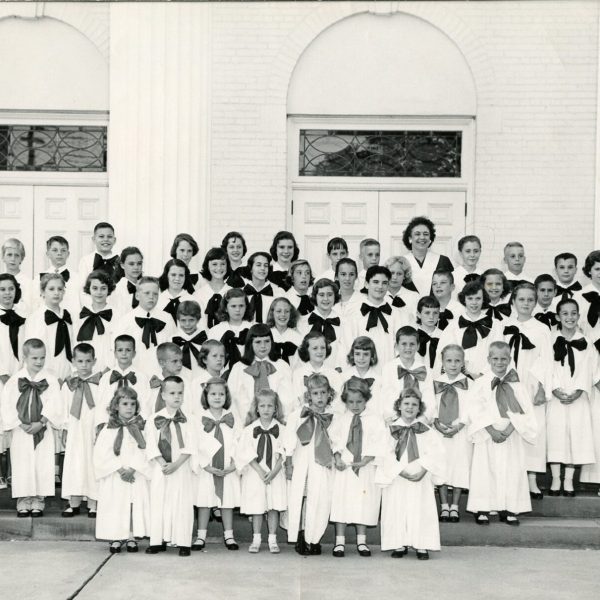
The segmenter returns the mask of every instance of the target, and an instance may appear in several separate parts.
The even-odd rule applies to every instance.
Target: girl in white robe
[[[296,309],[287,298],[276,298],[272,303],[267,318],[267,325],[270,327],[273,339],[273,348],[272,353],[273,359],[280,359],[284,361],[293,369],[298,363],[298,349],[302,341],[302,336],[297,329],[300,319],[300,315]]]
[[[178,259],[170,259],[165,265],[162,273],[159,279],[159,283],[161,292],[158,299],[157,306],[159,313],[158,318],[172,325],[176,326],[177,322],[177,310],[181,302],[194,299],[186,289],[191,286],[190,277],[190,273],[186,263]]]
[[[127,552],[137,552],[138,548],[135,539],[148,536],[150,531],[150,508],[149,481],[152,470],[145,453],[146,444],[143,434],[144,424],[139,411],[139,404],[135,390],[129,387],[122,387],[117,389],[111,402],[108,423],[104,425],[98,435],[93,451],[93,461],[97,479],[98,497],[96,528],[96,538],[110,540],[109,548],[111,553],[119,553],[124,540],[127,540],[126,545]]]
[[[220,248],[211,248],[206,254],[201,268],[202,282],[194,294],[194,298],[198,301],[205,316],[208,329],[219,323],[219,311],[222,299],[225,294],[233,286],[228,285],[226,281],[232,273],[227,256],[226,250]]]
[[[188,409],[192,415],[199,415],[204,409],[201,402],[202,392],[207,381],[212,378],[221,378],[223,374],[225,362],[225,349],[222,343],[212,339],[208,339],[201,347],[198,359],[199,365],[199,370],[198,374],[192,381],[190,397],[192,404]]]
[[[273,272],[271,264],[271,257],[268,253],[262,252],[255,252],[248,259],[247,265],[249,270],[250,280],[244,287],[243,290],[247,297],[248,303],[248,310],[247,317],[253,321],[261,323],[265,323],[271,303],[275,298],[285,296],[285,290],[275,284],[270,282],[269,278]]]
[[[202,314],[200,306],[197,302],[193,301],[184,301],[177,307],[177,328],[173,333],[171,341],[181,348],[182,354],[183,374],[187,377],[193,379],[199,375],[203,368],[198,363],[201,351],[202,344],[206,342],[208,338],[205,321],[201,316]]]
[[[491,268],[483,272],[480,279],[489,297],[489,306],[487,310],[487,315],[498,321],[502,322],[511,316],[513,309],[510,303],[510,295],[511,289],[507,279],[502,270]]]
[[[32,279],[26,275],[21,270],[21,266],[25,256],[25,248],[21,241],[15,238],[9,238],[4,241],[1,248],[1,259],[4,264],[6,273],[13,275],[17,283],[17,291],[15,303],[15,310],[20,314],[25,317],[30,313],[40,294],[39,288],[34,288]]]
[[[308,315],[314,308],[311,289],[314,280],[310,264],[304,259],[293,261],[289,267],[288,284],[292,284],[287,290],[284,295],[302,316]]]

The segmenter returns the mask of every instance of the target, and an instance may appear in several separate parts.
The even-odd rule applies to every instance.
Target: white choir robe
[[[288,326],[284,332],[280,332],[276,327],[272,327],[271,331],[273,338],[273,342],[278,344],[291,343],[296,346],[296,351],[293,355],[289,357],[289,365],[292,370],[295,368],[299,361],[298,353],[298,349],[302,343],[303,335],[300,334],[298,330],[289,327]]]
[[[89,344],[94,347],[96,361],[95,368],[98,371],[108,368],[115,362],[112,344],[113,337],[113,329],[119,317],[109,302],[107,305],[104,310],[111,310],[111,317],[109,321],[102,319],[102,323],[105,329],[105,333],[99,334],[94,327],[93,336],[91,340],[78,340],[81,328],[88,318],[81,318],[81,309],[76,315],[72,315],[73,319],[73,347],[79,343],[84,342]],[[92,307],[90,297],[86,296],[90,301],[85,307],[93,313],[96,312]]]
[[[244,320],[239,324],[232,324],[226,321],[219,323],[207,331],[208,338],[217,341],[221,341],[227,332],[231,331],[239,340],[239,336],[245,332],[246,336],[249,329],[254,323],[246,320]],[[241,358],[244,353],[244,344],[236,344]],[[227,349],[226,351],[226,365],[231,369],[230,358],[227,354]]]
[[[330,356],[326,358],[324,365],[333,369],[338,368],[342,368],[346,363],[346,357],[343,353],[342,342],[342,325],[343,321],[341,314],[335,306],[330,312],[330,314],[325,317],[317,307],[312,311],[318,316],[322,318],[340,318],[340,325],[332,325],[335,333],[336,339],[330,344],[331,348],[331,352]],[[307,322],[312,313],[299,318],[298,329],[303,339],[312,329],[312,325]]]
[[[377,468],[375,482],[383,487],[382,496],[381,527],[381,551],[399,549],[405,546],[420,550],[440,550],[440,539],[438,518],[434,487],[442,482],[446,472],[443,446],[435,431],[430,429],[416,436],[419,457],[408,463],[408,448],[397,461],[395,453],[396,441],[389,433],[386,440],[388,446],[386,455]],[[422,468],[427,471],[421,480],[417,482],[410,481],[399,474],[406,469],[410,473],[418,472]],[[391,424],[404,426],[408,425],[400,416]]]
[[[340,375],[335,369],[323,366],[317,367],[313,366],[310,362],[304,362],[300,361],[292,373],[293,401],[290,409],[287,414],[296,410],[300,410],[306,403],[306,399],[305,395],[307,391],[305,384],[305,378],[313,374],[317,373],[326,377],[335,393],[335,396],[331,405],[332,412],[344,412],[345,408],[340,399],[342,384]]]
[[[184,289],[176,296],[173,296],[171,292],[167,289],[160,293],[156,308],[158,310],[157,317],[166,322],[173,328],[177,328],[176,314],[174,318],[170,313],[165,311],[166,308],[171,300],[178,298],[180,302],[187,301],[193,301],[195,298]]]
[[[249,367],[242,362],[237,362],[231,370],[228,379],[228,384],[232,399],[232,411],[240,423],[244,423],[255,394],[255,378],[244,371]],[[292,373],[288,365],[282,359],[273,362],[268,359],[263,359],[275,367],[275,372],[268,376],[269,388],[278,393],[285,415],[289,414],[293,407]]]
[[[172,320],[163,319],[164,315],[155,308],[152,312],[148,312],[139,307],[122,316],[115,324],[113,331],[113,348],[114,346],[114,338],[123,334],[131,335],[134,339],[136,344],[136,354],[133,363],[136,367],[150,373],[159,367],[156,354],[156,349],[160,344],[171,340],[173,332],[176,328]],[[138,318],[148,318],[152,318],[157,319],[165,324],[162,330],[156,333],[156,345],[153,344],[151,339],[148,347],[142,342],[143,328],[139,326],[135,319]]]
[[[356,289],[348,300],[344,301],[340,299],[340,300],[335,306],[342,319],[342,323],[348,313],[352,314],[352,313],[356,308],[357,304],[359,308],[365,297],[365,294],[361,293]]]
[[[84,396],[82,400],[80,419],[78,419],[70,413],[75,391],[71,391],[66,382],[62,384],[61,392],[64,404],[64,412],[66,419],[67,439],[65,447],[65,454],[62,479],[61,496],[67,500],[72,496],[84,496],[93,500],[97,499],[97,488],[93,462],[93,450],[95,438],[95,427],[96,423],[95,412],[99,402],[100,396],[99,384],[90,383],[89,386],[95,406],[90,409]]]
[[[84,283],[88,276],[94,269],[93,267],[94,263],[95,256],[98,252],[96,250],[92,252],[81,257],[78,266],[78,272]],[[119,255],[111,251],[111,253],[103,257],[106,261],[112,258]]]
[[[395,298],[398,298],[404,302],[406,306],[398,308],[392,305],[392,309],[402,310],[405,314],[408,323],[415,327],[416,323],[416,319],[417,307],[420,297],[418,293],[408,289],[401,287],[399,291],[395,294],[389,292],[386,296],[386,301],[391,304]]]
[[[331,267],[326,270],[317,276],[315,278],[315,282],[319,280],[320,279],[328,279],[331,281],[335,281],[335,270]]]
[[[418,291],[420,296],[430,295],[433,273],[438,269],[438,265],[440,261],[441,255],[428,250],[422,265],[416,260],[411,251],[403,256],[409,261],[411,269],[411,275],[412,281]]]
[[[363,431],[361,459],[367,456],[375,457],[375,460],[360,468],[357,475],[349,465],[341,471],[334,468],[332,501],[330,520],[334,522],[359,524],[370,526],[377,526],[381,503],[381,490],[375,483],[376,461],[385,455],[386,446],[384,442],[387,436],[383,419],[377,414],[370,414],[365,411],[360,416]],[[335,415],[329,430],[333,453],[340,453],[341,460],[348,465],[355,460],[347,448],[350,429],[354,415],[349,410],[340,415]]]
[[[83,291],[83,283],[78,272],[66,264],[57,272],[64,277],[63,272],[66,270],[69,274],[69,280],[65,282],[65,293],[61,304],[64,309],[67,309],[73,318],[78,314],[81,307],[81,302],[80,297]],[[41,289],[41,279],[39,271],[33,279],[33,289]],[[43,305],[43,300],[39,294],[32,302],[32,308],[33,310]],[[55,268],[51,266],[46,270],[41,273],[55,273]]]
[[[580,483],[600,483],[600,393],[594,385],[591,391],[590,397],[591,413],[591,419],[593,435],[595,461],[591,464],[583,464],[581,468],[580,479]]]
[[[521,380],[530,391],[530,400],[532,404],[540,382],[543,386],[547,401],[551,394],[553,356],[551,334],[547,326],[532,317],[524,322],[518,321],[516,316],[501,322],[501,331],[504,332],[504,327],[515,326],[531,341],[535,348],[527,350],[520,348],[518,363],[515,367]],[[527,470],[531,472],[546,473],[546,404],[532,406],[537,422],[537,436],[535,442],[526,446]],[[503,335],[503,341],[509,342],[511,335]]]
[[[135,291],[133,294],[129,293],[127,285],[129,280],[125,277],[122,277],[117,283],[111,295],[111,303],[114,307],[116,316],[121,317],[134,309],[133,304],[135,296]],[[137,287],[134,282],[130,282],[135,286]],[[155,310],[159,311],[158,306]]]
[[[223,478],[223,496],[221,500],[215,490],[214,475],[206,471],[204,467],[210,467],[214,456],[222,447],[224,451],[224,468],[230,466],[232,458],[235,462],[236,450],[241,431],[241,425],[231,410],[223,410],[220,420],[229,412],[234,415],[234,424],[233,428],[221,422],[220,428],[223,438],[223,446],[215,437],[216,426],[210,432],[206,432],[201,417],[217,420],[210,410],[203,410],[195,416],[197,463],[194,472],[192,487],[195,506],[203,508],[235,508],[240,506],[240,480],[238,472],[234,470]]]
[[[579,398],[570,404],[564,404],[551,393],[548,403],[546,416],[547,436],[547,459],[549,463],[578,464],[591,464],[596,462],[590,398],[594,384],[600,379],[598,353],[591,341],[586,338],[587,348],[581,351],[573,348],[575,370],[572,376],[567,357],[562,365],[560,360],[554,360],[552,372],[553,374],[552,389],[560,389],[570,394],[579,389],[583,392]],[[553,334],[553,345],[560,334],[559,330]],[[576,334],[571,341],[585,338],[580,334]]]
[[[9,336],[9,326],[1,322],[0,323],[0,375],[12,375],[19,370],[19,358],[15,356]],[[25,340],[24,336],[25,328],[25,323],[18,328],[18,345],[17,343],[18,352],[21,352],[22,345]],[[18,315],[24,318],[26,317],[15,308],[13,308]],[[0,307],[0,316],[5,314],[6,310]]]
[[[383,314],[387,324],[387,333],[378,318],[376,327],[366,330],[370,312],[363,316],[360,309],[364,305],[376,306],[364,296],[362,302],[355,305],[344,314],[342,329],[341,347],[339,351],[343,356],[349,353],[355,339],[360,336],[367,336],[374,342],[379,360],[378,365],[382,365],[393,359],[396,333],[400,327],[409,324],[409,319],[406,313],[394,308],[387,302],[383,302],[379,306],[388,305],[392,310],[391,315]]]
[[[35,287],[31,278],[27,276],[22,271],[14,276],[21,290],[21,296],[19,302],[13,307],[17,312],[26,318],[31,313],[38,304],[38,300],[41,296],[41,291],[39,286]]]
[[[199,373],[191,382],[190,390],[191,392],[190,405],[186,407],[187,411],[196,416],[200,413],[205,410],[201,404],[201,398],[204,387],[207,381],[214,377],[207,370],[201,368]],[[223,378],[223,372],[218,376]]]
[[[435,395],[433,385],[433,371],[427,367],[423,359],[416,353],[412,367],[407,367],[399,357],[397,357],[385,364],[382,369],[381,386],[382,394],[383,415],[387,422],[395,419],[397,416],[394,408],[394,404],[399,397],[401,392],[406,386],[407,378],[398,379],[398,369],[401,367],[413,371],[422,367],[426,368],[426,377],[424,381],[416,381],[419,389],[422,395],[422,401],[425,405],[425,422],[429,423],[432,421],[435,409]]]
[[[310,286],[304,294],[300,293],[292,286],[286,291],[284,293],[283,297],[289,300],[293,307],[298,310],[300,306],[301,302],[301,296],[305,295],[312,301],[311,297],[312,293],[312,286]]]
[[[287,510],[287,485],[283,462],[279,472],[268,485],[264,483],[250,463],[254,460],[258,460],[258,444],[261,436],[254,437],[253,433],[256,426],[263,427],[259,418],[243,429],[235,450],[235,462],[237,470],[241,478],[240,513],[251,515],[261,515],[270,510],[283,511]],[[271,468],[267,463],[266,446],[265,442],[265,454],[259,464],[267,473],[272,470],[280,457],[285,458],[285,450],[283,446],[283,441],[285,426],[276,420],[272,420],[265,430],[269,430],[276,424],[279,429],[279,437],[269,436],[272,446],[272,457]]]
[[[553,304],[549,308],[543,309],[538,303],[533,312],[533,316],[537,321],[536,315],[544,315],[547,313],[554,314],[556,317],[556,310],[555,312],[556,305],[553,300]],[[549,328],[552,333],[558,330],[558,328],[556,325]]]
[[[55,455],[55,442],[54,431],[63,426],[65,420],[64,409],[58,381],[50,370],[43,369],[32,378],[26,368],[22,368],[9,379],[4,387],[0,401],[1,419],[4,430],[12,433],[11,443],[12,497],[53,496],[55,492],[55,475],[54,471]],[[35,449],[33,436],[22,430],[17,410],[17,404],[20,394],[18,390],[18,379],[24,377],[33,382],[38,382],[45,379],[49,385],[48,389],[41,394],[42,410],[40,414],[48,419],[44,436]]]
[[[273,294],[272,296],[262,295],[262,318],[261,322],[266,324],[268,315],[269,309],[273,300],[279,297],[286,297],[285,290],[277,285],[268,281],[267,280],[266,285],[261,287],[261,291],[262,290],[267,287],[271,287]],[[250,303],[253,297],[251,294],[247,294],[247,302]],[[254,287],[251,281],[247,282]]]
[[[165,408],[151,415],[146,424],[144,434],[147,443],[146,456],[151,465],[150,492],[150,545],[160,545],[163,541],[184,547],[191,547],[194,520],[193,473],[197,457],[194,422],[188,418],[187,422],[179,423],[184,446],[179,445],[175,424],[170,424],[172,462],[176,462],[181,455],[191,456],[175,472],[168,475],[163,474],[161,467],[155,459],[162,456],[158,446],[159,432],[155,424],[155,418],[159,416],[171,418],[167,408]]]
[[[527,460],[525,447],[534,443],[538,432],[538,427],[527,387],[521,382],[509,383],[524,414],[508,412],[508,418],[501,418],[496,401],[496,390],[490,389],[494,375],[488,372],[474,383],[472,391],[472,406],[471,419],[468,429],[469,438],[474,442],[467,510],[474,513],[505,510],[516,514],[531,511],[531,503],[527,473]],[[495,443],[486,429],[490,425],[499,430],[504,430],[511,423],[516,430],[503,443]]]
[[[583,331],[586,336],[593,340],[597,340],[600,336],[600,319],[592,326],[589,321],[588,314],[592,304],[582,295],[594,292],[600,294],[600,290],[595,287],[593,283],[589,283],[583,287],[581,291],[575,293],[573,298],[578,303],[580,315],[579,326]]]
[[[523,270],[520,274],[516,275],[508,270],[504,270],[504,274],[509,283],[513,286],[522,281],[525,281],[533,284],[535,280],[535,277],[528,273]]]
[[[468,428],[473,403],[472,394],[473,381],[466,378],[469,387],[466,391],[455,387],[458,397],[458,417],[452,425],[462,424],[463,428],[451,437],[445,437],[432,426],[432,428],[440,437],[446,458],[446,473],[443,484],[468,490],[469,484],[473,447],[473,445],[468,436]],[[451,383],[465,378],[462,374],[452,379],[446,374],[441,374],[433,379],[443,383]],[[442,394],[441,392],[435,396],[435,418],[439,418],[439,411]]]
[[[457,295],[463,289],[466,284],[465,278],[468,276],[476,275],[478,279],[481,274],[487,270],[486,268],[482,268],[478,264],[474,272],[467,271],[464,265],[455,265],[453,273],[455,288],[455,294]]]
[[[200,305],[202,317],[205,323],[207,322],[207,317],[206,312],[207,306],[213,296],[218,295],[222,298],[232,287],[225,283],[219,291],[216,293],[206,280],[202,279],[204,283],[201,287],[197,287],[191,299],[194,300]]]
[[[175,337],[179,337],[187,341],[193,340],[198,335],[205,331],[208,340],[208,334],[205,328],[199,326],[192,334],[186,334],[179,326],[172,332],[171,342]],[[190,349],[190,357],[191,369],[189,369],[184,365],[182,372],[190,378],[193,379],[199,375],[202,369],[192,351]],[[202,344],[192,342],[192,346],[199,352],[201,350]],[[203,324],[203,319],[199,322]]]
[[[373,379],[371,386],[370,384],[371,397],[368,401],[366,411],[370,414],[376,414],[383,417],[384,409],[381,384],[382,380],[382,375],[371,366],[364,375],[360,374],[356,366],[349,366],[338,376],[341,383],[340,394],[344,384],[351,378],[355,377],[366,380]],[[345,406],[342,402],[343,409],[341,413],[345,412]]]
[[[303,446],[297,436],[297,429],[309,417],[301,418],[301,411],[297,410],[289,416],[285,432],[284,443],[287,457],[292,457],[293,467],[292,479],[288,483],[288,542],[297,542],[298,532],[303,529],[305,541],[314,544],[319,543],[326,529],[329,520],[333,483],[333,469],[322,466],[315,461],[315,453],[314,434],[308,444]],[[306,498],[303,512],[303,498]],[[301,522],[304,515],[304,523]]]
[[[25,330],[22,339],[24,341],[33,338],[37,338],[44,342],[46,349],[46,358],[44,368],[52,372],[59,380],[63,380],[71,374],[71,364],[67,357],[64,347],[59,354],[55,356],[55,346],[58,323],[54,323],[48,326],[45,322],[45,314],[46,310],[51,310],[45,306],[41,306],[29,315],[24,326]],[[71,345],[71,350],[74,346],[74,339],[72,325],[67,324],[68,331]],[[65,311],[61,308],[57,316],[60,318],[65,318]],[[74,315],[70,315],[72,320]]]
[[[119,456],[114,455],[114,443],[119,429],[110,429],[103,427],[99,434],[93,449],[93,460],[97,479],[98,495],[96,526],[96,538],[114,541],[128,539],[132,533],[134,537],[147,537],[150,533],[150,504],[149,481],[152,471],[151,466],[146,457],[145,450],[138,448],[137,443],[127,429],[123,426],[123,439]],[[133,484],[123,481],[117,470],[123,468],[135,468]]]

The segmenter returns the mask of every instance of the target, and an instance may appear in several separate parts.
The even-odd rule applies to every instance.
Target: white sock
[[[449,504],[445,503],[442,503],[441,505],[441,509],[444,510],[449,510]]]
[[[233,534],[233,530],[224,530],[224,539],[227,539],[234,538]]]
[[[262,542],[262,538],[260,533],[254,533],[253,535],[253,539],[252,543],[260,545]]]
[[[345,536],[336,536],[335,539],[335,545],[345,545]]]
[[[537,473],[533,472],[529,472],[531,473],[528,473],[528,479],[529,483],[530,491],[534,493],[540,493],[540,491],[537,482]]]
[[[450,506],[450,510],[454,510],[458,512],[459,508],[458,509],[458,504],[453,504]]]
[[[361,545],[362,544],[366,545],[366,534],[357,534],[356,538],[357,544],[357,545]]]
[[[197,531],[197,535],[198,539],[205,541],[207,536],[207,530],[198,529]]]
[[[566,466],[565,468],[564,483],[564,487],[565,491],[573,491],[573,480],[575,468]]]
[[[277,542],[277,538],[276,534],[268,534],[268,543],[271,544],[276,544]]]
[[[550,466],[552,477],[551,490],[560,490],[561,485],[560,481],[560,477],[561,465],[553,462]]]

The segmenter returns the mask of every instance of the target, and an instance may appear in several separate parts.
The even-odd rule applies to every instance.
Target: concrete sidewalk
[[[373,557],[367,559],[356,556],[354,547],[348,546],[346,559],[335,559],[330,555],[331,547],[326,546],[322,557],[298,557],[291,546],[283,545],[280,556],[270,555],[265,546],[259,555],[249,555],[245,546],[237,553],[228,552],[221,544],[208,544],[206,551],[192,554],[191,558],[179,558],[175,549],[152,557],[141,553],[109,555],[106,544],[91,542],[1,542],[0,547],[0,584],[4,594],[12,600],[64,600],[72,598],[79,600],[165,600],[203,597],[208,600],[275,600],[375,598],[383,600],[401,596],[405,598],[465,598],[545,600],[576,598],[580,600],[597,599],[600,588],[600,551],[574,550],[452,547],[433,554],[429,562],[417,561],[413,553],[402,559],[394,560],[373,546]]]

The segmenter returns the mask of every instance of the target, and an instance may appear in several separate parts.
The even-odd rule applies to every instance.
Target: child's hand
[[[175,472],[179,467],[178,463],[173,462],[171,463],[167,463],[161,467],[162,473],[165,475],[169,475]]]
[[[6,374],[4,375],[0,375],[0,381],[1,381],[4,386],[10,377],[10,375]]]
[[[62,443],[65,447],[66,446],[67,440],[67,436],[68,432],[65,428],[65,430],[62,430]]]
[[[400,473],[400,477],[401,476],[408,480],[413,482],[417,482],[421,480],[425,475],[427,471],[422,467],[421,467],[419,471],[415,473],[407,473],[405,469]]]
[[[456,426],[452,426],[452,427],[447,428],[446,432],[444,433],[444,437],[448,438],[452,438],[458,432],[458,428]]]
[[[135,470],[132,468],[122,468],[118,471],[122,480],[129,483],[133,483],[135,480],[135,475],[134,477]]]
[[[27,432],[31,435],[34,435],[40,431],[44,428],[44,425],[40,422],[39,421],[30,424],[30,430]]]
[[[225,475],[224,474],[223,470],[213,467],[209,465],[209,466],[204,467],[204,470],[209,473],[218,477],[222,477]]]
[[[444,424],[441,422],[436,418],[433,423],[436,430],[440,432],[441,434],[445,435],[449,428]]]
[[[32,425],[30,424],[21,424],[20,427],[28,434],[30,434]]]
[[[222,472],[223,476],[227,475],[235,471],[236,468],[233,459],[230,462],[229,466],[223,469]]]
[[[263,478],[263,483],[264,481],[265,485],[269,485],[272,481],[276,475],[276,474],[277,473],[272,470],[268,471],[270,472],[265,472],[265,474]]]
[[[292,479],[293,471],[293,465],[290,463],[286,463],[285,468],[285,475],[287,480],[291,480]]]
[[[341,471],[345,470],[348,465],[344,462],[338,454],[336,454],[334,458],[335,466],[337,470]]]
[[[494,443],[502,443],[506,440],[506,436],[500,431],[491,426],[487,426],[486,429],[490,435]]]
[[[570,404],[572,403],[579,398],[582,394],[582,390],[577,390],[569,394],[564,393],[566,394],[565,395],[564,399],[561,399],[561,403],[566,404]]]
[[[547,402],[545,392],[543,386],[540,384],[536,393],[533,400],[533,405],[536,406],[542,405],[546,403]]]

